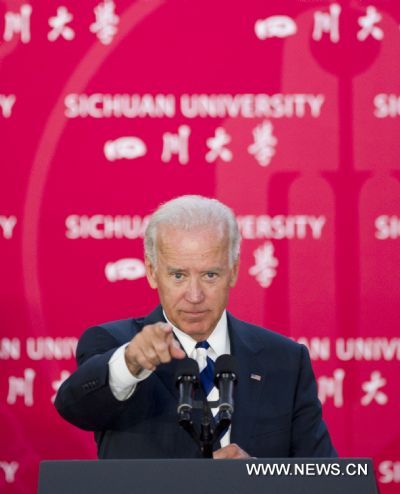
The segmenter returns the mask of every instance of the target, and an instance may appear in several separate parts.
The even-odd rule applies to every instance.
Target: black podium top
[[[221,494],[312,494],[378,494],[371,459],[326,459],[304,458],[298,459],[205,460],[111,460],[89,461],[45,461],[41,463],[38,494]]]

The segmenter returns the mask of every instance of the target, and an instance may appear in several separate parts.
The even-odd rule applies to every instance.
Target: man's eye
[[[171,275],[175,278],[173,279],[180,280],[183,278],[183,274],[181,273],[174,273]]]
[[[217,276],[217,274],[213,272],[209,272],[207,273],[206,274],[206,278],[212,280],[210,279],[215,279]]]

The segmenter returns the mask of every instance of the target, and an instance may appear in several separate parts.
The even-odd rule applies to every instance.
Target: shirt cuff
[[[125,349],[128,344],[124,344],[113,353],[108,363],[109,371],[109,386],[115,398],[120,401],[124,401],[131,397],[135,390],[137,384],[151,375],[152,371],[144,369],[136,376],[132,375],[126,364],[125,357]]]

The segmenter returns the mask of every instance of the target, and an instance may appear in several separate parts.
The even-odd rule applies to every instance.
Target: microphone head
[[[214,381],[218,388],[218,382],[221,374],[229,374],[229,377],[235,381],[237,381],[238,369],[237,363],[234,357],[228,354],[220,355],[216,360],[215,365],[215,376]]]
[[[199,382],[199,367],[197,361],[193,359],[189,358],[185,358],[185,359],[177,361],[176,367],[175,378],[177,387],[184,377],[190,378],[194,382]]]

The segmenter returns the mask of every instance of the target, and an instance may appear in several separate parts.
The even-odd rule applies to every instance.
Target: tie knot
[[[202,348],[207,350],[210,346],[208,342],[206,340],[204,341],[198,342],[195,347],[196,348]]]

